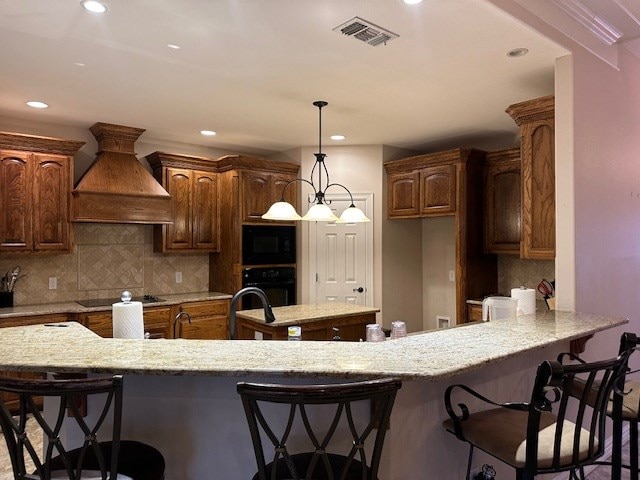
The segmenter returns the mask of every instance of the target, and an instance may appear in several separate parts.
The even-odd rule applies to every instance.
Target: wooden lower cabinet
[[[190,323],[184,316],[179,319],[179,323],[177,327],[177,337],[187,339],[203,339],[224,340],[229,338],[228,328],[229,310],[230,300],[212,300],[208,301],[203,301],[186,303],[179,305],[179,312],[186,312],[190,318]]]
[[[473,322],[482,321],[482,312],[483,308],[481,304],[480,305],[476,304],[468,304],[467,312],[468,314],[467,318],[467,322]]]
[[[173,337],[171,307],[148,307],[143,309],[144,331],[149,334],[152,339]],[[112,311],[104,311],[84,313],[80,315],[80,322],[95,333],[104,338],[112,338],[113,334]]]
[[[332,340],[335,334],[333,330],[334,327],[338,328],[338,333],[342,341],[358,341],[366,339],[366,325],[372,323],[376,323],[375,313],[367,314],[355,315],[339,318],[322,319],[301,324],[302,329],[301,334],[302,340]],[[288,325],[267,325],[261,322],[256,322],[243,318],[237,317],[238,339],[255,339],[255,332],[261,333],[264,340],[286,340],[288,337]]]
[[[49,315],[42,315],[18,317],[3,319],[0,322],[0,328],[7,327],[20,326],[35,325],[51,323],[66,322],[71,318],[66,314],[51,314]],[[0,371],[0,376],[28,379],[40,379],[46,377],[46,373],[14,371]],[[17,412],[19,407],[19,401],[17,396],[13,394],[2,392],[0,394],[8,409],[12,412]],[[35,403],[42,409],[42,401],[41,399]]]

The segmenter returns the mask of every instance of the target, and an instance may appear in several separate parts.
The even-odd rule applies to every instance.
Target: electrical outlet
[[[449,328],[450,326],[450,317],[446,316],[436,315],[436,322],[437,328],[441,329],[444,328]]]
[[[453,270],[449,270],[448,274],[449,276],[449,281],[451,282],[455,282],[455,271]]]
[[[175,279],[176,283],[182,283],[182,272],[176,272],[175,275]]]
[[[54,290],[57,289],[57,277],[49,277],[48,282],[48,287],[50,290]]]

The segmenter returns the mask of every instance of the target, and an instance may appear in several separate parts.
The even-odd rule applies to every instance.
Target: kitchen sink
[[[85,307],[94,307],[109,306],[114,303],[121,302],[121,298],[107,298],[103,299],[92,299],[76,300],[75,302]],[[133,297],[131,301],[138,301],[144,304],[148,304],[162,302],[165,300],[153,295],[145,295],[142,297]]]

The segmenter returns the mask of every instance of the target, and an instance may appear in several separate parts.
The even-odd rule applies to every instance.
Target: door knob
[[[353,292],[357,292],[361,293],[365,290],[364,289],[363,287],[357,287],[359,288],[355,288],[354,287]]]

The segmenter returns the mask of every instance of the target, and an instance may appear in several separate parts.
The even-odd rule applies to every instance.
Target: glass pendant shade
[[[325,204],[314,204],[302,218],[302,220],[309,221],[321,221],[328,222],[337,221],[338,218],[329,207]]]
[[[340,217],[335,223],[357,223],[370,222],[370,219],[368,219],[362,210],[352,205],[343,211]]]
[[[296,211],[294,207],[290,203],[283,201],[275,202],[263,216],[262,214],[262,218],[267,220],[290,221],[296,221],[301,219],[300,215]]]

